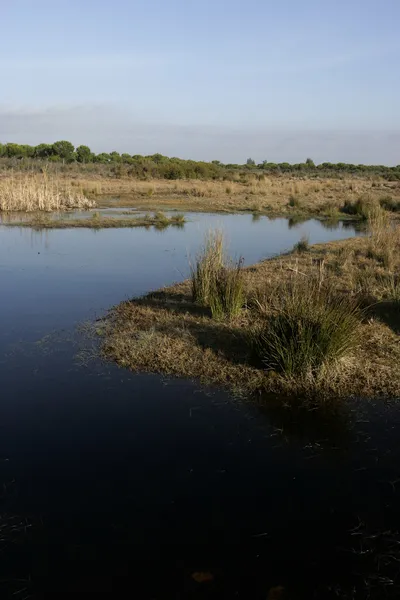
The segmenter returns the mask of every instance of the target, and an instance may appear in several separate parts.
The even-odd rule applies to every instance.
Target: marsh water
[[[0,361],[1,383],[0,408],[0,510],[0,595],[12,598],[266,598],[271,587],[284,586],[291,598],[383,597],[395,589],[397,532],[399,526],[400,414],[394,404],[354,400],[327,414],[305,413],[281,408],[279,399],[271,399],[268,408],[237,401],[224,392],[188,381],[126,371],[87,356],[90,345],[78,325],[96,319],[115,303],[182,279],[188,275],[188,256],[196,253],[205,232],[213,226],[224,229],[232,256],[244,256],[248,264],[290,249],[304,234],[314,243],[358,235],[351,224],[326,225],[313,220],[300,223],[241,215],[188,215],[185,227],[164,229],[74,229],[38,231],[0,226]],[[199,572],[211,581],[198,584]]]

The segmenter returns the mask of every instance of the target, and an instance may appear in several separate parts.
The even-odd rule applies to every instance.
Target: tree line
[[[0,158],[22,161],[36,161],[88,164],[110,165],[113,175],[121,177],[127,175],[146,178],[150,177],[170,179],[188,179],[192,178],[205,179],[218,179],[223,178],[232,171],[249,172],[265,174],[332,175],[339,174],[368,175],[378,175],[391,180],[400,180],[400,165],[393,167],[382,165],[371,165],[325,162],[317,165],[311,158],[307,158],[305,162],[293,164],[287,162],[276,163],[265,160],[258,165],[252,158],[248,158],[245,164],[225,164],[217,160],[209,162],[170,158],[157,153],[149,156],[136,155],[114,152],[96,154],[86,145],[80,145],[76,148],[70,141],[61,140],[50,144],[42,143],[36,146],[12,143],[0,144]]]

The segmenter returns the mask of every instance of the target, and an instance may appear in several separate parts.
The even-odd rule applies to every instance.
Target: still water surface
[[[181,380],[166,380],[149,374],[136,375],[115,366],[92,361],[83,367],[77,358],[81,343],[74,326],[100,315],[117,302],[184,278],[188,272],[188,254],[195,254],[207,229],[217,226],[224,228],[233,256],[244,256],[248,264],[288,249],[305,234],[313,243],[356,235],[351,227],[331,229],[314,220],[291,227],[286,219],[254,219],[249,215],[190,215],[183,229],[59,230],[37,231],[0,227],[0,271],[1,293],[0,328],[0,475],[3,524],[13,516],[31,525],[24,533],[7,531],[1,536],[0,597],[66,598],[94,597],[183,598],[266,598],[269,587],[283,584],[295,598],[334,597],[339,584],[349,588],[362,580],[358,558],[359,538],[352,537],[350,530],[379,532],[398,528],[399,414],[394,406],[354,401],[328,418],[310,414],[305,418],[291,412],[240,405],[223,392]],[[192,571],[212,571],[214,582],[202,588],[191,579]]]

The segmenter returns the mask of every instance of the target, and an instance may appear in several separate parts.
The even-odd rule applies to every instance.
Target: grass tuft
[[[380,202],[380,206],[384,209],[390,212],[399,212],[400,210],[400,200],[395,200],[392,196],[388,195],[381,198],[379,202]]]
[[[196,303],[208,307],[212,291],[215,287],[215,281],[224,263],[224,239],[221,231],[215,231],[211,231],[206,235],[203,247],[197,257],[194,265],[190,264],[192,300]]]
[[[294,246],[293,248],[293,252],[302,253],[308,251],[310,247],[309,240],[308,236],[304,235]]]
[[[289,200],[288,205],[293,208],[300,208],[301,204],[300,200],[296,195],[292,194],[289,198]]]
[[[242,271],[243,259],[240,259],[235,266],[222,266],[217,273],[212,287],[211,287],[209,299],[212,317],[217,320],[225,318],[232,318],[237,317],[240,313],[245,301]]]
[[[275,300],[275,308],[270,316],[266,318],[263,325],[254,331],[253,338],[256,353],[267,369],[271,369],[290,377],[305,376],[317,377],[326,369],[353,350],[359,343],[361,324],[361,311],[353,297],[338,294],[336,290],[328,286],[319,286],[316,280],[296,279],[285,284],[280,289]]]
[[[376,201],[372,199],[367,195],[363,195],[354,202],[350,200],[346,199],[340,210],[342,213],[360,218],[367,221],[371,213],[375,210],[377,205]]]

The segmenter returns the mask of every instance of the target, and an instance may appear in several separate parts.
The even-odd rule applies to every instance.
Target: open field
[[[204,302],[193,301],[193,284],[189,280],[129,302],[123,302],[111,311],[102,331],[104,355],[122,365],[136,371],[148,371],[199,379],[231,388],[237,393],[259,397],[270,392],[293,398],[293,394],[306,398],[326,399],[354,395],[369,397],[400,395],[400,284],[398,273],[400,266],[400,229],[389,224],[382,210],[370,224],[370,236],[309,247],[306,240],[292,252],[242,270],[242,286],[245,299],[237,311],[234,305],[235,283],[231,278],[228,299],[234,309],[229,317],[214,313],[210,298]],[[261,331],[266,333],[262,339],[268,346],[269,358],[262,363],[255,355],[254,341]],[[304,363],[292,366],[300,348],[303,352],[305,341],[310,347],[310,356],[304,357]],[[292,342],[298,336],[300,344],[289,357],[287,343],[279,344],[286,337]],[[326,355],[319,357],[323,343],[326,347]],[[341,338],[336,334],[341,327]],[[243,292],[239,289],[236,298]]]

